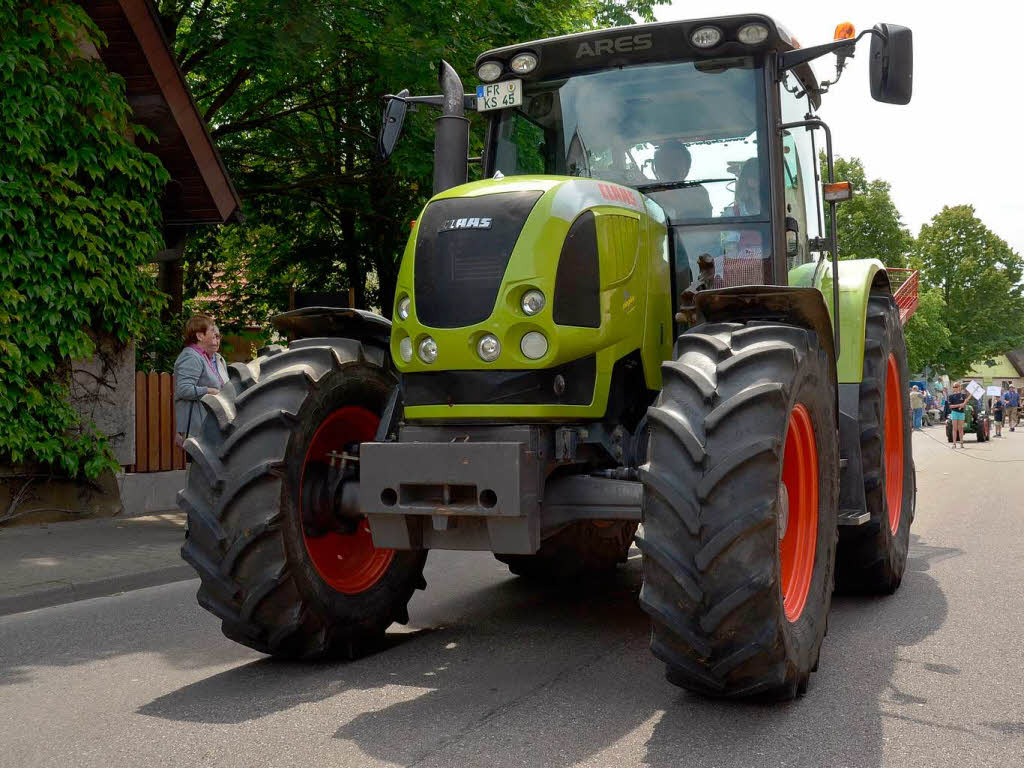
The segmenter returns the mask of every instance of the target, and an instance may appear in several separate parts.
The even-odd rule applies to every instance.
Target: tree
[[[496,4],[485,0],[245,0],[160,0],[159,11],[168,37],[241,195],[248,221],[236,227],[260,233],[234,236],[196,236],[186,248],[191,276],[208,275],[227,261],[227,248],[245,241],[251,257],[242,271],[224,274],[228,281],[244,278],[251,289],[271,284],[270,298],[279,303],[286,279],[299,288],[326,290],[352,289],[357,307],[376,305],[389,314],[399,258],[408,235],[408,224],[425,201],[431,188],[433,116],[428,108],[410,116],[402,143],[386,168],[376,155],[376,134],[381,120],[381,96],[407,87],[415,93],[436,93],[437,62],[443,57],[470,79],[475,56],[490,47],[593,27],[632,22],[634,16],[652,19],[652,7],[667,0],[570,0],[564,3],[530,0]],[[477,130],[473,140],[477,150],[482,138]]]
[[[951,335],[946,323],[946,305],[940,290],[933,287],[919,293],[919,307],[904,327],[908,354],[909,366],[912,372],[920,372],[928,368],[942,373],[946,367],[946,356]]]
[[[1024,260],[977,218],[973,206],[961,205],[943,208],[919,233],[914,263],[921,269],[924,288],[937,291],[945,305],[945,324],[951,335],[937,362],[951,377],[959,377],[966,373],[974,362],[1003,353],[1022,344],[1024,340],[1024,287],[1020,284],[1024,271]]]
[[[836,156],[834,166],[836,180],[850,181],[854,191],[854,199],[838,204],[837,212],[840,259],[878,258],[888,267],[904,267],[913,248],[913,238],[903,223],[899,212],[891,198],[889,183],[882,179],[868,180],[861,160],[857,158],[846,159]]]

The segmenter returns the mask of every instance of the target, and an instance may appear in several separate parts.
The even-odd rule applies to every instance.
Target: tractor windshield
[[[678,278],[688,281],[700,253],[713,255],[720,284],[770,282],[768,185],[767,164],[760,155],[766,145],[763,77],[761,68],[752,56],[627,67],[525,85],[522,106],[497,113],[492,169],[505,175],[554,174],[609,180],[641,190],[664,209],[675,232]],[[743,261],[731,267],[745,272],[731,277],[729,259]]]

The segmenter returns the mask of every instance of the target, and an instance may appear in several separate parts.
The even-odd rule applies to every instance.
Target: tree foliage
[[[494,3],[487,0],[243,0],[161,0],[159,11],[180,63],[243,199],[247,221],[219,234],[194,237],[187,249],[189,291],[201,294],[213,273],[220,273],[219,292],[255,299],[261,316],[286,306],[288,287],[321,291],[354,291],[356,306],[390,308],[398,263],[412,220],[431,190],[433,114],[428,108],[409,116],[402,141],[387,167],[376,156],[376,135],[381,122],[382,96],[406,88],[417,94],[437,93],[437,63],[444,57],[472,84],[474,57],[491,47],[589,28],[652,18],[652,7],[666,0],[572,0],[560,3],[534,0]],[[233,311],[242,305],[221,304],[222,325],[229,329],[247,321]],[[479,149],[481,132],[475,131],[474,146]]]
[[[904,226],[899,212],[891,198],[889,183],[882,179],[867,179],[861,159],[836,157],[834,167],[836,179],[850,182],[854,191],[853,199],[839,204],[837,211],[840,259],[878,258],[888,267],[905,267],[914,242],[909,230]]]
[[[973,206],[962,205],[944,208],[922,227],[917,243],[915,265],[921,269],[924,286],[937,292],[945,305],[944,321],[949,333],[949,341],[935,363],[952,377],[964,376],[974,362],[998,355],[1021,344],[1024,334],[1024,287],[1020,284],[1024,271],[1024,260],[977,218]]]
[[[946,356],[951,336],[950,331],[946,324],[946,305],[941,292],[934,287],[919,292],[919,307],[904,327],[910,368],[914,372],[921,372],[926,370],[943,371],[947,368]]]
[[[123,343],[143,332],[159,305],[151,276],[142,269],[148,257],[162,246],[158,197],[168,176],[157,159],[135,147],[122,80],[108,73],[101,62],[85,58],[83,49],[103,43],[100,33],[78,5],[57,0],[0,0],[0,201],[0,453],[6,461],[54,464],[73,474],[96,475],[114,461],[102,437],[91,424],[83,424],[69,403],[70,361],[92,356],[101,335]]]

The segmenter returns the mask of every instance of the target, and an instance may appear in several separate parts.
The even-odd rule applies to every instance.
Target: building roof
[[[172,228],[208,223],[222,223],[239,214],[240,201],[165,37],[156,11],[149,0],[78,0],[83,8],[106,36],[109,43],[98,52],[108,70],[124,77],[127,97],[137,123],[143,124],[157,135],[159,143],[138,142],[142,148],[158,157],[172,177],[162,202],[165,225]]]
[[[980,361],[973,364],[972,368],[964,378],[978,378],[991,380],[1002,379],[1010,379],[1020,377],[1022,374],[1011,362],[1006,355],[1000,355],[991,358],[991,362],[995,365],[989,365],[987,361]]]
[[[1006,355],[1009,361],[1016,369],[1019,375],[1024,376],[1024,347],[1020,347],[1013,350],[1008,351]]]

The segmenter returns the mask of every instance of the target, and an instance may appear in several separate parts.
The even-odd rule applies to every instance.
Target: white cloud
[[[879,177],[891,182],[893,198],[913,234],[945,205],[973,204],[980,219],[1019,253],[1024,254],[1024,155],[1021,151],[1022,80],[1018,36],[1024,25],[1024,4],[860,0],[845,7],[807,0],[761,0],[757,3],[721,0],[714,5],[715,15],[763,12],[785,26],[807,47],[831,40],[835,24],[851,20],[859,32],[883,21],[909,26],[914,34],[914,92],[911,104],[904,106],[881,104],[871,100],[868,81],[868,37],[862,40],[840,83],[824,97],[820,115],[834,131],[834,151],[839,155],[861,157],[870,178]],[[657,10],[659,20],[698,18],[698,6],[684,1]],[[820,79],[830,79],[834,71],[834,57],[827,55],[814,64]]]

